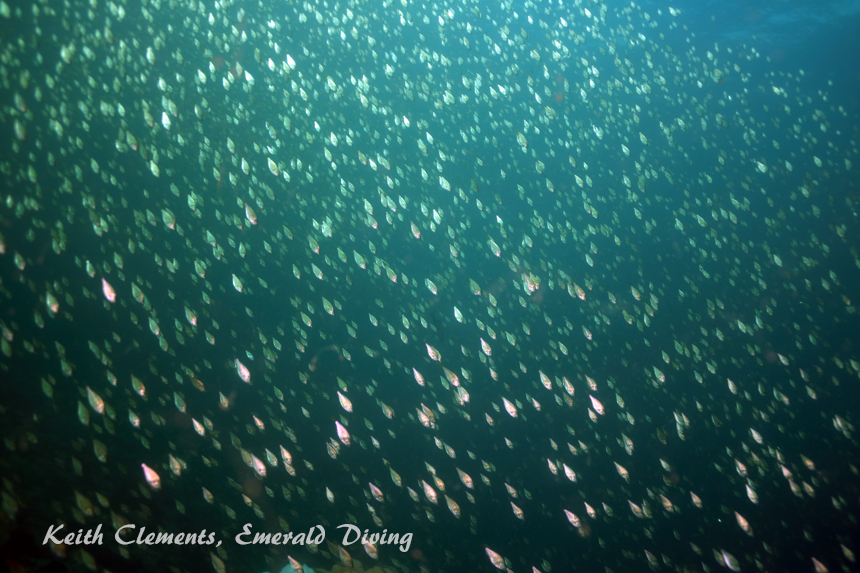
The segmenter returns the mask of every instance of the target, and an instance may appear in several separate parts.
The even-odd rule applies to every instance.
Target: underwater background
[[[857,571],[858,462],[860,243],[858,235],[858,115],[860,111],[860,2],[845,2],[349,1],[0,1],[0,429],[0,558],[9,571],[279,571],[283,570],[408,572]],[[129,523],[163,535],[207,531],[222,544],[118,544],[113,533]],[[102,527],[102,545],[42,543],[49,528],[60,524],[63,534]],[[391,542],[343,543],[342,523],[373,533],[412,534],[408,546]],[[257,533],[293,533],[290,544],[236,544],[246,523]],[[319,546],[294,540],[316,525],[327,531]]]

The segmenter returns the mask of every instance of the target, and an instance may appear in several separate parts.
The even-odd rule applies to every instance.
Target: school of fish
[[[0,224],[0,412],[3,418],[2,509],[6,523],[32,510],[39,528],[61,520],[73,527],[209,528],[228,541],[248,522],[257,530],[305,530],[319,523],[415,533],[411,552],[373,543],[343,547],[332,533],[321,546],[250,551],[230,543],[190,550],[202,570],[148,547],[112,547],[123,560],[174,565],[175,570],[254,571],[312,560],[330,567],[417,571],[854,571],[858,534],[858,289],[858,118],[798,71],[774,72],[752,45],[701,45],[679,9],[597,1],[431,2],[344,0],[277,2],[174,0],[57,2],[0,0],[0,124],[4,127]],[[51,546],[56,557],[92,570],[112,570],[88,547]]]

